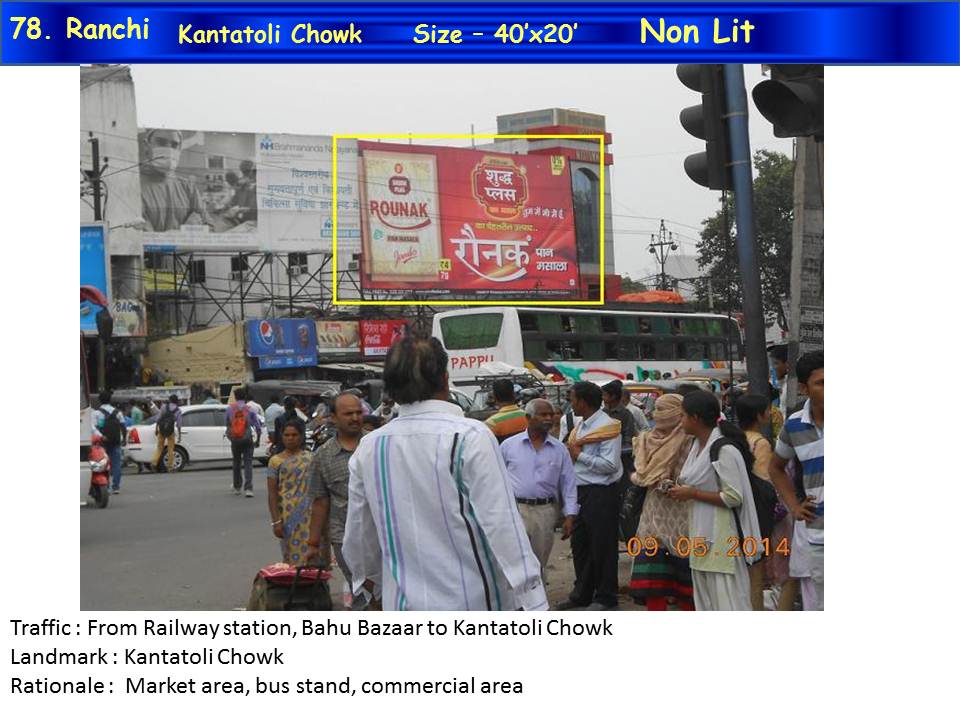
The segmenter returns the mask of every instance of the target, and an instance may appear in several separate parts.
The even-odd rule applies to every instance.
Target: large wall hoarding
[[[80,224],[80,285],[93,287],[100,291],[106,298],[110,299],[109,250],[106,228],[103,223]],[[96,317],[103,308],[87,300],[80,302],[80,332],[86,335],[97,335]]]
[[[142,214],[146,223],[143,244],[156,249],[231,250],[282,252],[330,252],[332,248],[333,218],[332,139],[328,136],[210,132],[153,128],[139,131]],[[341,255],[358,252],[360,241],[356,143],[349,141],[338,142],[338,247]]]
[[[564,298],[577,297],[579,282],[570,175],[567,160],[563,156],[517,155],[453,148],[375,143],[359,141],[361,173],[362,289],[404,297],[416,294],[503,297],[555,296]]]

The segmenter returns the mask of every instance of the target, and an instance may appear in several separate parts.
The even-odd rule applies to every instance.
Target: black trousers
[[[607,486],[589,485],[578,487],[578,500],[580,510],[571,539],[571,543],[576,579],[574,589],[570,596],[571,602],[581,605],[597,602],[610,607],[617,605],[618,576],[619,486],[615,483]]]
[[[233,487],[238,490],[241,489],[241,482],[243,482],[243,489],[252,491],[253,487],[252,466],[254,447],[252,440],[244,442],[231,442],[233,465]],[[241,463],[243,471],[243,478],[241,481]]]

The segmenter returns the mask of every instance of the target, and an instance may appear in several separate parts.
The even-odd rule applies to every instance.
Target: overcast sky
[[[472,122],[477,133],[496,132],[496,115],[553,107],[573,108],[607,116],[607,129],[613,136],[612,185],[616,272],[642,278],[656,270],[646,246],[663,217],[681,245],[681,252],[694,254],[700,221],[717,210],[719,194],[694,184],[683,171],[684,156],[703,149],[703,143],[684,132],[677,119],[681,108],[698,102],[699,96],[680,84],[673,65],[574,65],[552,66],[514,65],[403,65],[381,66],[347,65],[142,65],[133,67],[140,127],[162,126],[214,131],[262,132],[331,135],[337,133],[469,133]],[[773,137],[770,125],[756,112],[751,103],[751,149],[768,148],[791,154],[791,141]],[[744,66],[748,93],[762,79],[759,64]]]

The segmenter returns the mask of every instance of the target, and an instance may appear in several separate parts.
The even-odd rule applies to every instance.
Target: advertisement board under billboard
[[[107,250],[107,232],[102,222],[80,225],[80,285],[92,286],[101,292],[106,298],[110,299],[109,266],[109,256]],[[80,306],[80,329],[82,334],[97,335],[96,317],[102,308],[88,301],[81,301]]]
[[[360,320],[360,331],[362,352],[365,357],[380,357],[385,356],[394,342],[403,338],[406,332],[406,322],[402,320]]]
[[[356,355],[360,353],[360,336],[359,323],[355,321],[316,321],[317,345],[319,355]]]
[[[260,369],[271,369],[315,366],[317,362],[317,339],[315,322],[310,319],[262,319],[246,321],[247,352],[248,356],[258,358]]]
[[[112,302],[111,312],[114,320],[113,335],[119,337],[145,337],[147,333],[146,315],[144,306],[140,301],[132,299],[117,299]]]
[[[516,155],[466,149],[359,142],[361,174],[362,288],[406,296],[412,291],[433,295],[454,293],[478,296],[577,296],[579,281],[570,171],[564,156]]]
[[[139,134],[142,213],[147,225],[143,239],[144,244],[188,249],[237,249],[282,252],[330,251],[332,247],[332,139],[327,136],[211,132],[169,129],[142,129]],[[338,148],[338,243],[341,254],[359,251],[359,204],[355,145],[345,141]]]

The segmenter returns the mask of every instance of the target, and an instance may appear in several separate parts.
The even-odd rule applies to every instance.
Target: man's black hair
[[[798,382],[804,384],[808,382],[811,375],[816,369],[823,369],[824,365],[824,351],[814,351],[804,354],[798,361],[796,367],[796,374]]]
[[[594,383],[585,381],[575,383],[571,388],[576,397],[587,404],[587,406],[595,411],[601,407],[602,403],[602,393],[600,388]]]
[[[516,401],[513,384],[512,380],[506,379],[498,379],[493,382],[492,389],[495,401],[503,403],[515,403]]]
[[[611,396],[614,404],[618,404],[622,402],[623,388],[623,383],[619,380],[613,380],[602,387],[602,392]]]
[[[445,389],[448,356],[439,340],[432,337],[407,336],[393,344],[385,357],[383,376],[385,390],[400,404],[407,404],[431,399]]]

